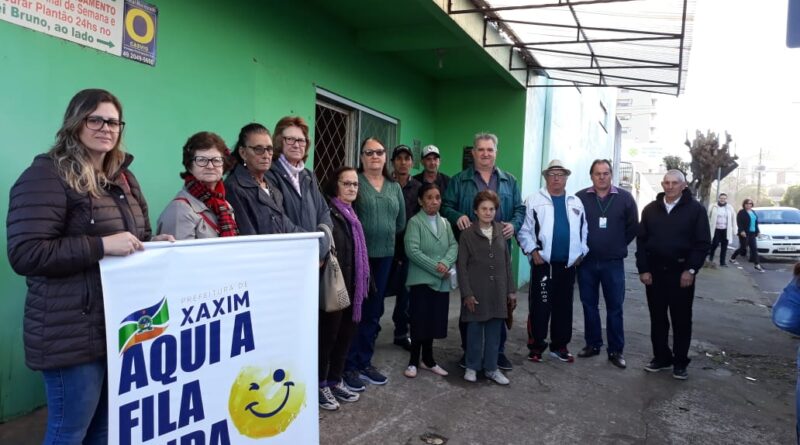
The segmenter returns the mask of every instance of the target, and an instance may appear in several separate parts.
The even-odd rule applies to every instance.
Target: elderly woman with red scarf
[[[239,234],[232,208],[226,199],[225,188],[222,181],[222,175],[231,165],[230,152],[222,138],[212,132],[199,132],[190,137],[182,149],[182,160],[185,171],[180,174],[186,184],[160,215],[157,225],[157,233],[170,234],[179,240],[234,236]]]

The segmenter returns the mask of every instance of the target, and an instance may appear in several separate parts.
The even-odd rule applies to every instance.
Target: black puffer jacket
[[[98,262],[103,256],[102,237],[128,231],[145,241],[150,239],[151,232],[146,204],[137,180],[127,169],[134,157],[127,155],[120,174],[116,175],[107,189],[109,193],[99,198],[74,192],[58,174],[53,159],[47,155],[38,155],[11,188],[7,221],[8,256],[12,268],[19,274],[25,276],[28,288],[23,324],[26,364],[33,370],[51,369],[87,363],[104,357],[106,352],[103,297]]]

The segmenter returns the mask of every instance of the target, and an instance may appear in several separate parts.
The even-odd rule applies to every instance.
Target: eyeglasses
[[[284,135],[283,139],[284,143],[288,145],[294,145],[296,142],[299,146],[303,146],[307,145],[308,141],[308,140],[304,138],[286,137]]]
[[[377,156],[381,156],[385,155],[386,151],[385,149],[378,149],[374,150],[365,150],[361,153],[365,156],[370,157]]]
[[[357,182],[342,181],[338,181],[338,183],[344,187],[357,188],[359,187],[359,183]]]
[[[204,167],[208,166],[209,162],[215,167],[221,167],[224,163],[224,159],[221,157],[216,157],[210,158],[199,156],[197,156],[192,159],[195,164],[200,167]]]
[[[545,175],[552,178],[562,178],[567,176],[567,174],[560,172],[549,172]]]
[[[258,155],[262,155],[265,153],[273,154],[273,146],[251,146],[245,145],[245,147],[251,149],[254,153]]]
[[[105,119],[99,116],[90,116],[85,119],[85,124],[87,128],[91,130],[98,131],[102,129],[104,125],[107,125],[109,131],[117,133],[121,132],[124,128],[125,122],[115,119]]]

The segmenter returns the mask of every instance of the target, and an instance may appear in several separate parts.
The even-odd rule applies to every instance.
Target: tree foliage
[[[791,185],[786,191],[780,203],[783,206],[787,206],[794,207],[800,209],[800,185]]]
[[[669,170],[677,169],[684,173],[685,176],[687,176],[690,170],[690,164],[682,160],[680,156],[669,155],[662,158],[666,169]]]
[[[735,206],[741,206],[741,202],[745,199],[752,199],[755,207],[765,207],[774,206],[775,202],[767,195],[765,186],[761,188],[760,195],[758,195],[758,187],[754,184],[750,184],[740,188],[736,194],[736,202],[731,204]]]
[[[704,134],[697,129],[695,138],[692,142],[686,141],[691,157],[692,185],[702,204],[708,205],[712,184],[717,178],[719,169],[727,169],[733,166],[738,157],[729,153],[729,146],[732,139],[731,134],[725,133],[725,143],[720,145],[719,137],[716,133],[708,131]]]

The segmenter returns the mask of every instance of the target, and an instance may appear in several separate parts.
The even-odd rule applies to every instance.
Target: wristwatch
[[[695,275],[696,274],[696,270],[692,268],[690,269],[688,269],[688,271],[691,275]]]

